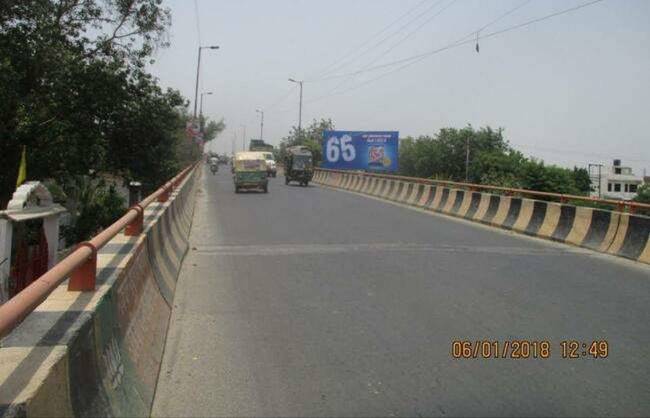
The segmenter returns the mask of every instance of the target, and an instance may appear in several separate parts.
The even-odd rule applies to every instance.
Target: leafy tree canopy
[[[526,158],[522,153],[512,148],[504,138],[502,128],[495,130],[489,127],[474,129],[471,125],[461,129],[451,128],[443,128],[434,136],[421,136],[417,138],[408,137],[401,140],[400,151],[400,171],[402,175],[458,181],[465,181],[467,150],[469,146],[469,159],[467,180],[472,183],[487,184],[515,188],[571,194],[587,194],[590,190],[590,179],[586,169],[576,167],[572,170],[545,164],[540,160]]]

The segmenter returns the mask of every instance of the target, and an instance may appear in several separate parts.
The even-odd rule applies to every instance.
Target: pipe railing
[[[398,180],[430,185],[437,185],[467,189],[471,191],[484,191],[500,192],[507,195],[516,195],[557,199],[560,203],[565,203],[571,200],[614,206],[618,210],[622,212],[626,210],[630,213],[634,213],[638,209],[646,209],[650,210],[650,204],[628,201],[596,198],[584,196],[537,191],[525,189],[501,187],[497,186],[441,180],[376,173],[360,171],[354,171],[319,168],[315,169],[327,172],[346,174],[352,174],[365,176]]]
[[[134,236],[139,235],[143,229],[143,213],[145,208],[154,201],[166,202],[173,191],[198,164],[194,163],[186,168],[139,203],[128,209],[122,217],[88,241],[80,244],[66,257],[16,295],[0,306],[0,338],[6,336],[17,326],[39,305],[63,282],[69,277],[68,290],[73,291],[95,291],[95,285],[97,252],[123,229],[126,235]]]

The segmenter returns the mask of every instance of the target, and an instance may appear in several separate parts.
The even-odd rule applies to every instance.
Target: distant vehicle
[[[209,162],[210,169],[213,175],[217,173],[218,172],[219,160],[217,157],[213,156],[208,159],[208,164]]]
[[[307,186],[313,175],[313,157],[311,152],[307,147],[301,146],[297,146],[287,148],[287,156],[285,160],[285,184],[288,184],[292,181],[297,181],[302,186]]]
[[[234,174],[233,178],[236,193],[243,189],[250,189],[254,188],[261,189],[264,193],[268,193],[268,178],[266,161],[261,152],[240,152],[235,155],[233,170]]]
[[[265,151],[272,152],[274,147],[270,144],[265,143],[263,140],[253,139],[251,139],[249,145],[249,151],[253,152],[254,151]]]
[[[274,156],[272,152],[262,152],[267,164],[267,173],[269,177],[274,177],[274,179],[277,175],[277,168]]]

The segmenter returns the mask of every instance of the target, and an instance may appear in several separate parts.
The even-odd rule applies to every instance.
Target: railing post
[[[143,224],[144,218],[143,214],[144,210],[141,205],[137,204],[129,208],[136,211],[136,218],[130,223],[125,227],[124,234],[127,236],[136,236],[143,232]]]
[[[90,248],[92,252],[85,262],[76,269],[70,276],[68,287],[68,291],[94,291],[96,282],[97,260],[97,248],[89,242],[80,243],[77,248],[84,246],[86,246]]]
[[[157,200],[159,202],[163,203],[168,201],[170,194],[170,189],[169,184],[165,184],[163,191],[159,196]]]

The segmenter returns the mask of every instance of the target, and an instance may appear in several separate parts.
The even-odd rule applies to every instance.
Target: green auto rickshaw
[[[259,152],[240,152],[235,154],[234,165],[234,180],[235,192],[238,193],[243,189],[261,189],[264,193],[268,192],[267,166],[263,155]]]
[[[289,184],[290,181],[297,181],[302,186],[308,186],[309,181],[311,181],[313,176],[313,159],[311,151],[307,147],[301,146],[295,146],[287,148],[285,163],[285,184]]]

